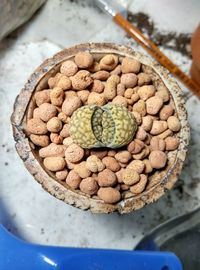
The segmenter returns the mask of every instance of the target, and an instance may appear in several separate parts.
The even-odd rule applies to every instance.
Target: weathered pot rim
[[[177,179],[177,178],[181,171],[186,155],[189,142],[189,128],[183,95],[183,93],[179,86],[166,69],[149,57],[128,47],[111,43],[87,43],[68,48],[63,50],[43,62],[32,74],[16,99],[14,106],[14,110],[11,119],[14,139],[16,142],[16,148],[19,155],[22,159],[26,167],[36,180],[41,184],[44,189],[57,198],[71,205],[73,205],[84,210],[90,209],[93,213],[107,213],[115,211],[122,213],[127,213],[140,208],[159,199],[166,191],[172,188]],[[23,130],[23,121],[32,95],[36,87],[43,77],[58,64],[74,55],[79,51],[83,51],[88,50],[94,53],[115,53],[119,55],[132,57],[137,59],[142,63],[153,68],[154,70],[160,77],[170,92],[173,98],[181,125],[182,127],[180,133],[180,145],[176,155],[176,159],[173,166],[168,171],[159,184],[137,196],[125,199],[114,205],[107,204],[100,200],[94,199],[78,193],[72,190],[68,189],[49,175],[43,168],[35,157],[28,140]]]

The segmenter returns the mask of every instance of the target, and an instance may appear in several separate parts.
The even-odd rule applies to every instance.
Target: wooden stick
[[[159,49],[152,41],[145,37],[141,31],[124,18],[121,14],[117,13],[113,18],[114,21],[121,27],[137,42],[152,56],[162,65],[165,67],[178,79],[188,88],[195,94],[200,98],[200,85],[193,80],[188,76],[177,66],[163,53],[162,53]]]

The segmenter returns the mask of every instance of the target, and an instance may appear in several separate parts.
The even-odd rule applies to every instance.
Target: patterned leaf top
[[[70,134],[74,142],[78,144],[82,147],[87,149],[101,147],[118,148],[123,146],[127,144],[132,140],[135,133],[137,129],[136,121],[132,113],[127,110],[124,106],[117,105],[109,103],[101,107],[94,105],[87,105],[80,108],[75,111],[72,116],[70,122]]]

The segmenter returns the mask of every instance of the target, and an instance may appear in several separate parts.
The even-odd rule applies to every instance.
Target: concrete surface
[[[129,45],[136,49],[141,50],[137,44],[127,38],[126,34],[113,23],[108,16],[104,14],[94,7],[92,0],[79,1],[75,0],[49,0],[46,4],[34,17],[28,24],[17,31],[0,43],[0,154],[0,221],[15,234],[26,240],[44,244],[86,247],[95,247],[132,249],[144,234],[162,222],[178,214],[184,213],[200,205],[200,132],[200,105],[198,99],[191,94],[187,95],[187,105],[191,127],[191,144],[186,164],[182,174],[175,188],[156,203],[152,204],[137,212],[122,216],[116,214],[104,215],[96,215],[73,208],[56,199],[45,192],[26,170],[14,149],[14,143],[9,119],[11,114],[14,100],[30,73],[45,59],[61,49],[78,43],[92,41],[109,41]],[[191,33],[199,19],[198,13],[199,1],[184,1],[184,7],[181,0],[174,1],[154,0],[149,5],[147,0],[137,0],[133,1],[125,1],[131,11],[143,11],[148,12],[159,31],[171,31],[173,25],[176,32]],[[191,61],[188,57],[168,49],[164,49],[165,53],[188,73]],[[165,18],[161,11],[170,1]],[[179,14],[176,22],[176,15],[170,16],[168,14]],[[185,16],[193,16],[185,21]],[[162,8],[160,2],[164,3]]]

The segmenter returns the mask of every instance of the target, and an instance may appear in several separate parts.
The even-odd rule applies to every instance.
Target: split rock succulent
[[[80,145],[81,147],[86,149],[102,147],[117,148],[121,147],[129,143],[132,139],[137,129],[136,121],[132,113],[127,110],[124,106],[117,105],[110,103],[100,107],[95,105],[87,105],[80,108],[76,110],[73,114],[71,118],[70,125],[70,134],[74,142]]]

